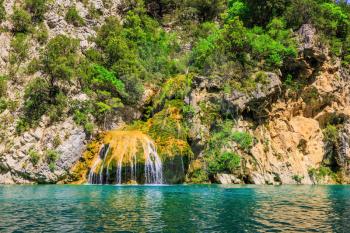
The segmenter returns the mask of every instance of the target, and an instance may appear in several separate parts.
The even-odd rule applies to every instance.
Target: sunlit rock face
[[[98,156],[97,155],[89,174],[88,182],[92,184],[118,184],[127,183],[132,184],[136,183],[157,184],[163,184],[163,165],[161,159],[157,153],[155,145],[152,139],[148,136],[138,131],[110,131],[104,136],[103,145]]]

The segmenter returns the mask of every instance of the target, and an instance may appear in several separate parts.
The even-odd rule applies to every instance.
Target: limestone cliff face
[[[191,104],[199,111],[193,121],[195,125],[194,148],[205,148],[205,139],[208,134],[208,127],[200,120],[202,112],[198,109],[198,103],[202,101],[214,102],[219,100],[223,105],[221,111],[230,113],[236,122],[233,130],[249,132],[256,139],[250,151],[242,151],[235,144],[231,145],[232,149],[240,152],[243,156],[242,170],[235,174],[236,178],[229,178],[224,174],[219,174],[215,179],[220,183],[237,183],[237,176],[243,182],[258,184],[287,184],[300,183],[304,184],[323,183],[331,183],[336,182],[326,175],[321,178],[316,179],[314,174],[310,171],[316,170],[325,165],[334,167],[342,171],[342,182],[348,182],[349,162],[349,138],[348,134],[349,102],[349,74],[342,67],[339,61],[331,59],[326,48],[320,44],[314,28],[310,25],[304,25],[296,34],[299,45],[299,57],[295,62],[291,63],[289,68],[295,72],[295,77],[305,83],[296,94],[283,88],[279,75],[268,73],[269,82],[257,86],[255,90],[248,94],[240,93],[236,91],[226,94],[211,92],[213,86],[220,85],[200,78],[199,84],[195,82],[195,86],[191,96]],[[324,133],[326,126],[336,119],[338,119],[337,141],[331,145],[325,138]],[[201,157],[201,150],[199,150],[199,160]]]
[[[284,71],[264,72],[262,81],[260,79],[261,73],[258,69],[253,77],[257,84],[253,89],[246,92],[236,88],[223,91],[227,80],[216,77],[206,77],[196,76],[193,80],[190,93],[183,101],[192,106],[195,112],[191,121],[192,127],[189,133],[189,140],[195,157],[189,164],[189,171],[194,167],[200,167],[212,126],[206,120],[216,116],[208,114],[213,107],[220,106],[216,113],[234,120],[235,124],[232,130],[249,132],[254,138],[253,146],[248,150],[243,150],[234,142],[224,146],[239,152],[242,158],[240,170],[232,174],[216,174],[213,181],[221,183],[288,184],[300,183],[307,184],[320,183],[349,182],[350,164],[350,106],[349,71],[343,67],[339,61],[330,57],[327,49],[320,41],[312,25],[305,25],[295,34],[298,39],[299,51],[298,59],[290,62]],[[7,98],[15,103],[15,108],[0,113],[0,184],[25,183],[54,183],[63,182],[69,174],[71,169],[81,158],[87,144],[92,138],[84,132],[83,128],[75,124],[71,116],[51,125],[44,115],[38,126],[20,135],[16,133],[15,127],[22,107],[25,86],[34,78],[40,76],[40,72],[30,76],[24,72],[31,59],[38,57],[42,46],[31,37],[29,58],[20,67],[13,80],[8,82]],[[102,1],[98,0],[89,0],[87,5],[79,1],[55,0],[50,4],[44,20],[50,39],[62,33],[80,40],[80,53],[95,45],[88,39],[96,34],[96,29],[111,15],[117,16],[119,0]],[[13,36],[10,32],[0,32],[0,74],[9,74],[10,43]],[[107,129],[116,128],[135,119],[140,119],[142,115],[139,109],[126,107],[122,113],[114,118]],[[31,162],[31,150],[42,154],[53,148],[61,155],[55,163],[55,169],[50,169],[49,164],[41,158],[35,166]],[[64,16],[68,6],[76,5],[77,10],[86,23],[83,27],[76,27],[66,22]],[[295,92],[287,88],[281,74],[290,73],[303,84]],[[68,95],[70,99],[85,100],[89,97],[77,90],[77,84],[73,83]],[[325,131],[328,125],[337,125],[337,131],[333,141],[325,139]],[[318,169],[324,166],[331,167],[338,175],[338,180],[328,174],[317,176]],[[91,4],[102,13],[98,19],[89,19],[87,6]],[[15,1],[5,0],[4,5],[8,15],[12,14]],[[11,30],[12,24],[8,19],[0,25]],[[152,90],[145,90],[145,96],[154,95]],[[147,105],[144,101],[138,104],[141,109]],[[106,128],[97,128],[94,136]]]
[[[53,124],[50,123],[48,117],[43,117],[38,126],[18,136],[15,129],[16,123],[20,116],[20,112],[23,105],[23,99],[25,86],[36,77],[41,76],[40,71],[33,75],[26,74],[25,70],[29,62],[34,58],[38,58],[39,52],[42,47],[34,38],[30,37],[29,41],[30,49],[28,58],[20,66],[17,73],[7,82],[7,99],[16,103],[14,108],[10,110],[6,110],[0,114],[0,183],[10,184],[15,183],[56,183],[66,178],[69,171],[79,159],[86,147],[86,143],[90,138],[87,136],[82,127],[75,124],[71,117],[69,117]],[[44,16],[44,24],[48,30],[48,39],[52,38],[60,34],[63,34],[80,40],[80,53],[95,45],[88,39],[96,34],[96,30],[104,22],[106,18],[113,15],[117,16],[117,7],[121,1],[116,0],[108,1],[108,5],[104,5],[104,1],[88,1],[84,4],[79,1],[57,0],[50,2],[47,11]],[[4,28],[9,30],[0,33],[0,74],[5,75],[9,74],[10,70],[10,65],[9,61],[11,50],[11,39],[14,37],[10,31],[13,26],[10,20],[14,8],[18,2],[11,0],[5,0],[4,5],[7,15],[7,19],[0,25]],[[56,150],[60,155],[58,159],[55,163],[55,169],[50,169],[48,164],[44,158],[40,159],[35,166],[30,162],[30,151],[36,151],[43,158],[46,150]],[[76,6],[80,16],[84,18],[86,24],[80,28],[66,22],[65,18],[65,14],[70,6]],[[77,89],[77,84],[73,83],[69,92],[69,98],[82,101],[88,98],[85,94],[80,93]],[[101,16],[96,19],[89,18],[88,13],[88,7],[92,4],[97,11],[101,12]],[[118,118],[108,127],[115,127],[119,122]],[[132,110],[131,118],[135,115],[139,115],[136,110]]]

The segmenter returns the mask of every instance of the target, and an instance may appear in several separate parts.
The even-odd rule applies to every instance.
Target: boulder
[[[214,176],[216,177],[214,177],[217,182],[221,184],[241,184],[242,182],[241,180],[236,177],[236,176],[232,174],[219,173]]]

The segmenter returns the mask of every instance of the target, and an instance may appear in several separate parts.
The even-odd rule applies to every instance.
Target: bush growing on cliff
[[[194,48],[192,54],[192,65],[200,71],[208,75],[215,70],[224,73],[224,67],[232,61],[237,61],[249,71],[249,68],[260,64],[266,69],[274,69],[282,66],[285,59],[296,57],[296,47],[292,37],[292,33],[287,29],[283,20],[275,18],[269,23],[265,29],[260,27],[246,28],[241,20],[237,17],[226,21],[223,27],[219,30],[214,32],[206,38],[200,40]]]
[[[192,79],[192,75],[188,74],[190,75],[178,75],[174,77],[168,79],[164,84],[160,92],[155,98],[153,106],[155,108],[159,107],[159,105],[164,105],[164,104],[166,100],[175,99],[183,99],[187,96],[191,89]]]
[[[157,18],[164,19],[171,18],[175,18],[175,21],[179,21],[185,24],[190,20],[195,21],[200,21],[202,22],[214,20],[218,18],[225,8],[226,0],[183,0],[179,1],[173,0],[144,0],[146,8],[150,14]]]
[[[333,143],[337,143],[339,137],[339,133],[337,127],[333,125],[330,124],[329,123],[323,131],[324,136],[324,140],[327,142]]]
[[[249,133],[243,132],[239,132],[237,131],[232,133],[232,140],[236,142],[243,150],[247,151],[252,147],[253,143],[253,138]]]
[[[325,177],[329,177],[333,179],[335,181],[337,180],[337,176],[329,167],[321,166],[318,168],[313,168],[309,169],[308,174],[309,172],[310,177],[313,177],[317,182],[321,182]]]
[[[29,30],[30,32],[31,24],[31,17],[29,13],[25,10],[20,8],[16,8],[14,11],[13,15],[11,17],[13,25],[13,31],[17,33],[27,33]]]
[[[248,149],[252,144],[252,138],[249,134],[245,133],[237,132],[232,131],[233,126],[233,122],[227,120],[222,123],[218,125],[218,127],[215,131],[211,136],[208,143],[208,147],[205,152],[205,160],[207,164],[208,168],[208,174],[213,175],[219,172],[234,172],[240,165],[241,158],[237,153],[228,151],[223,151],[223,148],[229,148],[230,142],[235,141],[240,144],[243,149]]]
[[[105,24],[99,30],[95,39],[97,46],[97,51],[91,50],[88,51],[88,57],[111,72],[117,77],[124,82],[126,92],[130,97],[123,100],[130,104],[134,104],[140,99],[142,91],[142,84],[148,82],[159,84],[163,81],[165,77],[178,72],[178,68],[171,58],[173,51],[177,48],[174,37],[164,31],[156,21],[152,19],[141,10],[131,10],[127,12],[123,25],[117,19],[112,17],[107,19]]]
[[[129,97],[126,91],[124,82],[117,78],[114,73],[108,70],[104,67],[100,65],[94,64],[85,63],[81,70],[79,71],[81,75],[81,83],[85,91],[93,100],[89,106],[95,110],[88,112],[96,117],[97,121],[104,124],[109,118],[113,116],[115,112],[124,106],[123,102]]]
[[[69,82],[74,75],[76,70],[78,61],[76,51],[77,53],[78,41],[68,37],[64,35],[58,35],[49,41],[40,57],[41,67],[42,70],[46,76],[45,79],[50,87],[50,97],[54,98],[55,94],[57,94],[58,82]]]
[[[25,3],[25,7],[32,15],[32,20],[35,22],[39,22],[43,21],[45,12],[46,12],[47,8],[47,0],[26,0]]]
[[[304,178],[304,176],[298,175],[293,175],[292,178],[297,184],[301,184],[301,183]]]
[[[15,65],[17,67],[14,69],[18,70],[19,66],[27,59],[28,55],[29,48],[28,47],[27,37],[26,35],[22,33],[19,33],[15,35],[11,42],[10,62],[11,65]]]
[[[52,172],[54,171],[56,166],[56,162],[59,158],[60,156],[58,152],[54,150],[53,150],[50,149],[45,152],[46,160],[48,164],[50,171]]]
[[[93,64],[89,70],[88,76],[86,82],[86,83],[92,90],[97,91],[102,90],[107,91],[114,94],[116,96],[123,97],[127,97],[127,93],[125,91],[125,84],[120,80],[111,72],[102,66],[94,64]]]
[[[35,33],[35,37],[40,44],[42,45],[46,43],[48,39],[48,31],[45,25],[45,24],[41,23]]]
[[[37,165],[40,160],[40,155],[36,150],[32,149],[30,149],[29,152],[29,158],[31,162],[34,166]]]
[[[47,111],[50,99],[49,96],[49,87],[47,83],[43,80],[41,79],[35,79],[26,87],[24,97],[25,101],[24,106],[24,116],[26,120],[27,118],[27,122],[32,123],[33,123],[40,119],[43,114]]]
[[[77,61],[76,51],[77,47],[77,41],[63,35],[59,35],[49,41],[40,58],[39,67],[45,76],[36,80],[35,80],[30,84],[26,90],[25,99],[25,113],[26,119],[31,122],[37,121],[44,114],[49,110],[49,114],[51,121],[55,121],[59,119],[65,107],[66,98],[62,85],[70,82],[76,71]]]
[[[4,20],[6,19],[6,12],[4,6],[3,7],[4,0],[0,0],[0,23]]]
[[[5,76],[0,75],[0,98],[5,97],[7,92],[7,77]]]
[[[36,123],[46,112],[52,122],[60,119],[66,106],[66,99],[65,95],[64,84],[68,84],[75,75],[78,63],[77,54],[76,55],[78,42],[75,40],[63,35],[59,35],[48,42],[40,57],[38,67],[43,73],[43,77],[38,78],[31,82],[26,89],[24,97],[25,101],[24,106],[24,116],[23,120],[26,120],[29,125]]]
[[[78,11],[77,10],[75,6],[69,8],[66,14],[65,19],[67,22],[72,24],[77,27],[84,26],[85,24],[84,19],[80,16]]]
[[[225,152],[216,156],[212,156],[210,157],[206,160],[208,164],[208,170],[210,174],[214,174],[222,172],[234,172],[240,165],[240,157],[238,154],[230,152]]]

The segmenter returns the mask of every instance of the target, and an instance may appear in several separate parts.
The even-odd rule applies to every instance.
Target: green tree
[[[215,19],[225,10],[226,6],[226,0],[186,0],[186,2],[187,6],[195,9],[195,14],[196,12],[198,16],[200,20],[200,21],[204,22],[205,21],[210,21]]]
[[[46,82],[42,79],[35,79],[26,87],[25,91],[24,100],[25,98],[24,111],[25,120],[30,123],[33,123],[40,119],[40,118],[47,110],[49,106],[50,101],[49,94],[49,87],[47,82]]]
[[[305,23],[312,23],[315,19],[315,18],[320,16],[320,14],[318,6],[315,0],[293,0],[289,6],[287,8],[284,13],[284,17],[286,18],[288,25],[289,26],[295,29],[299,29],[301,25]]]
[[[56,96],[59,92],[59,88],[58,83],[61,82],[65,83],[69,83],[75,73],[77,67],[78,61],[76,52],[77,52],[78,41],[70,38],[64,35],[59,35],[49,41],[45,49],[41,55],[41,68],[45,75],[45,80],[47,81],[49,88],[49,95],[53,103]]]

